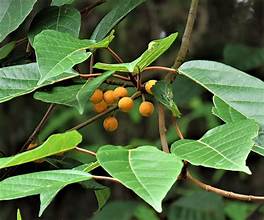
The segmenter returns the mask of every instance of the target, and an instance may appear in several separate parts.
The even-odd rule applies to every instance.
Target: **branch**
[[[231,199],[233,199],[243,201],[260,202],[264,202],[264,196],[257,196],[241,194],[236,193],[229,191],[223,190],[209,185],[204,183],[199,180],[195,178],[188,172],[187,173],[187,177],[186,175],[187,180],[191,182],[201,188],[209,192],[212,192],[224,197]]]
[[[144,71],[166,71],[170,73],[177,73],[177,69],[176,71],[175,69],[161,66],[151,66],[144,68],[143,72]]]
[[[165,115],[163,107],[162,108],[161,104],[158,104],[158,109],[159,125],[159,129],[160,137],[162,148],[163,151],[169,153],[169,149],[166,136],[165,118]]]
[[[175,60],[174,64],[172,68],[177,69],[178,69],[181,64],[185,59],[190,45],[190,40],[194,24],[197,15],[197,11],[199,0],[192,0],[186,24],[184,33],[182,39],[181,45],[177,56]]]
[[[111,181],[116,183],[120,183],[121,182],[117,179],[111,177],[103,176],[98,176],[94,175],[91,177],[97,180],[104,180]]]
[[[75,147],[75,150],[79,152],[94,156],[96,156],[96,153],[93,151],[92,151],[85,149],[77,147]]]
[[[34,130],[33,132],[24,144],[20,150],[20,152],[24,151],[29,144],[34,140],[47,121],[48,118],[52,112],[55,106],[54,104],[50,104],[45,114],[37,126]]]

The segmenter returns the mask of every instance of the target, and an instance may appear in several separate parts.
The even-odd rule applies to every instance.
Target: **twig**
[[[77,147],[75,147],[75,150],[79,152],[91,155],[96,156],[96,153],[93,151],[92,151],[85,149]]]
[[[91,177],[97,180],[104,180],[111,181],[116,183],[120,183],[121,182],[117,179],[110,177],[102,176],[98,176],[94,175]]]
[[[192,0],[188,16],[187,21],[182,39],[181,45],[178,53],[172,68],[176,69],[180,68],[179,67],[185,59],[188,51],[189,49],[191,35],[196,17],[197,15],[197,11],[199,0]]]
[[[177,69],[176,71],[175,69],[161,66],[151,66],[144,68],[143,72],[144,71],[166,71],[170,73],[177,73]]]
[[[241,194],[236,193],[229,191],[223,190],[209,185],[204,183],[199,180],[195,178],[188,172],[187,173],[187,177],[186,175],[187,180],[191,182],[201,188],[209,192],[212,192],[224,197],[231,199],[233,199],[243,201],[262,202],[264,202],[264,196],[257,196]]]
[[[91,78],[96,77],[102,75],[102,73],[94,73],[90,74],[79,74],[80,77],[85,78]],[[113,74],[112,76],[119,79],[126,81],[131,81],[129,78],[118,74]]]
[[[158,104],[158,109],[159,125],[159,131],[160,137],[162,148],[163,151],[169,153],[169,151],[166,135],[165,119],[165,115],[163,107],[162,108],[161,104]]]
[[[113,57],[118,63],[124,63],[123,59],[115,52],[109,47],[107,47],[107,49]],[[136,88],[137,86],[137,82],[134,77],[129,71],[128,73],[127,73],[129,77],[131,82],[133,83]]]
[[[182,140],[184,139],[184,137],[177,122],[177,121],[176,117],[173,117],[173,121],[175,126],[176,132],[179,138]]]
[[[93,73],[93,69],[94,57],[92,53],[91,55],[89,65],[90,65],[89,68],[89,73],[92,74]]]
[[[27,140],[22,147],[19,152],[20,152],[24,151],[29,144],[34,140],[47,121],[48,118],[52,112],[55,106],[54,104],[50,104],[46,112],[41,120],[34,130],[33,132]]]

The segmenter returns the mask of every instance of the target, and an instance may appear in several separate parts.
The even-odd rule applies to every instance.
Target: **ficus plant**
[[[69,184],[76,183],[84,184],[92,190],[97,185],[96,195],[101,208],[107,201],[110,193],[100,184],[103,180],[121,184],[131,190],[157,212],[162,212],[162,201],[177,180],[189,182],[203,189],[231,199],[256,202],[264,202],[264,197],[234,193],[208,185],[193,177],[189,170],[190,165],[251,174],[251,170],[246,164],[247,157],[252,151],[264,157],[264,82],[259,79],[237,69],[219,62],[200,60],[184,61],[187,55],[198,6],[198,0],[192,0],[183,37],[179,41],[177,32],[160,39],[152,40],[144,52],[131,62],[126,62],[112,49],[111,44],[117,34],[113,30],[116,24],[132,10],[145,1],[143,0],[130,0],[119,3],[100,21],[89,38],[79,39],[81,17],[84,14],[73,7],[73,0],[53,0],[48,7],[35,14],[24,41],[28,41],[27,49],[31,51],[31,59],[25,60],[23,64],[10,65],[0,68],[0,102],[2,103],[33,92],[34,99],[49,104],[47,111],[16,155],[0,157],[0,169],[4,169],[7,174],[0,182],[0,200],[10,200],[35,195],[40,195],[40,207],[39,216],[41,216],[60,190]],[[155,121],[160,133],[160,145],[124,146],[104,145],[95,150],[83,147],[82,135],[77,131],[93,123],[99,123],[98,119],[103,119],[102,125],[106,132],[113,134],[119,127],[119,119],[115,112],[122,111],[125,115],[133,109],[135,100],[141,100],[137,111],[144,118],[153,117],[153,112],[157,110],[159,119]],[[183,75],[213,94],[213,104],[212,113],[223,121],[222,125],[209,130],[199,140],[185,139],[178,122],[184,115],[178,105],[177,84]],[[36,4],[37,0],[25,1],[7,0],[6,4],[0,3],[2,9],[0,19],[0,40],[4,44],[0,49],[0,59],[6,58],[18,43],[13,40],[4,40],[25,20]],[[53,133],[44,141],[38,141],[38,136],[57,105],[68,106],[83,114],[87,109],[87,105],[92,105],[94,116],[71,128],[66,128],[64,133]],[[81,163],[77,166],[66,169],[60,164],[52,170],[36,172],[13,176],[8,174],[13,167],[30,162],[42,163],[54,157],[76,151],[92,159],[89,163]],[[152,65],[155,61],[173,45],[178,40],[181,46],[171,67]],[[165,113],[169,115],[179,139],[169,145],[166,136]],[[101,50],[106,50],[115,59],[116,63],[106,63],[102,60],[97,60],[95,53]],[[144,74],[150,74],[157,70],[162,78],[143,81]],[[89,73],[80,72],[79,65],[89,63]],[[93,5],[89,5],[88,11],[103,2],[98,1]],[[98,175],[98,169],[104,170],[106,175]],[[16,19],[8,20],[9,15],[16,16]],[[111,89],[105,89],[105,85],[112,85]],[[22,11],[18,16],[16,12],[18,8]]]

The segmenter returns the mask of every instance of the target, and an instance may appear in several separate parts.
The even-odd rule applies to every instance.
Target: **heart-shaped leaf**
[[[149,146],[144,146],[129,150],[121,147],[111,146],[105,146],[100,148],[97,154],[97,158],[100,164],[108,173],[134,192],[153,207],[157,211],[162,212],[161,203],[169,190],[176,180],[181,171],[183,163],[172,154],[168,154],[159,150],[155,147]]]
[[[183,160],[187,160],[194,165],[201,165],[206,167],[210,167],[218,169],[230,170],[235,171],[242,171],[246,173],[251,174],[250,170],[246,165],[246,161],[248,154],[249,154],[254,143],[253,139],[257,136],[258,131],[258,127],[254,120],[245,119],[235,122],[233,122],[223,125],[217,127],[208,131],[201,139],[197,140],[188,140],[188,139],[176,141],[172,145],[171,151],[178,157]]]

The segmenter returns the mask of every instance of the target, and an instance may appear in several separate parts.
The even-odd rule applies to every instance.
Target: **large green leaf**
[[[180,117],[181,114],[175,102],[174,93],[172,86],[173,85],[165,80],[163,80],[158,82],[153,86],[152,90],[154,95],[156,99],[170,110],[175,117]]]
[[[145,1],[146,0],[127,0],[125,1],[121,0],[116,3],[111,11],[107,14],[104,17],[99,23],[96,27],[91,37],[91,39],[100,40],[104,38],[119,21],[123,18],[131,11],[136,7]]]
[[[260,67],[260,66],[264,66],[264,48],[254,47],[250,47],[245,45],[237,44],[229,44],[225,46],[223,54],[224,56],[224,62],[235,67],[245,71]]]
[[[181,171],[183,165],[181,161],[176,158],[173,154],[168,154],[159,150],[155,147],[149,146],[144,146],[129,150],[121,147],[111,146],[105,146],[100,148],[97,154],[97,158],[101,166],[112,176],[118,180],[127,187],[135,192],[139,196],[153,207],[156,211],[161,212],[162,210],[161,204],[162,200],[176,180]]]
[[[33,8],[34,5],[37,0],[28,0],[24,1],[18,0],[3,0],[2,2],[1,0],[0,15],[0,42],[3,41],[6,36],[13,31],[18,28],[18,27],[24,20]]]
[[[0,182],[0,200],[10,200],[23,197],[40,194],[41,202],[48,204],[50,203],[48,195],[57,192],[63,188],[67,185],[83,181],[89,180],[93,177],[88,173],[76,170],[56,170],[52,171],[45,171],[27,174],[11,177],[4,180]],[[43,207],[45,208],[48,206],[44,204]],[[43,211],[43,208],[40,212],[40,215]]]
[[[94,64],[94,68],[106,70],[109,70],[123,72],[131,72],[135,74],[136,74],[142,71],[142,70],[153,62],[160,56],[170,47],[177,37],[178,33],[174,33],[169,36],[165,38],[152,41],[149,43],[148,48],[142,55],[132,62],[128,63],[115,64],[99,63]]]
[[[224,205],[223,201],[221,197],[212,193],[205,192],[201,191],[202,192],[196,192],[190,195],[181,198],[172,204],[169,209],[168,216],[168,220],[224,220],[225,218],[223,208],[224,210]]]
[[[210,61],[190,61],[185,63],[179,68],[179,72],[185,75],[204,87],[224,101],[228,105],[248,118],[253,119],[260,124],[261,129],[259,133],[259,136],[256,141],[258,146],[254,147],[254,151],[264,156],[264,86],[264,82],[259,79],[249,75],[239,70],[221,63]]]
[[[108,71],[103,74],[102,75],[89,80],[84,84],[65,86],[56,87],[52,88],[52,90],[47,92],[43,91],[36,92],[34,95],[34,98],[43,101],[43,102],[54,103],[65,105],[72,107],[75,107],[79,112],[81,115],[84,111],[85,107],[88,102],[89,99],[97,88],[109,77],[115,72],[111,71]]]
[[[74,130],[75,131],[71,131],[64,133],[60,134],[56,134],[49,137],[43,144],[36,148],[26,152],[20,153],[14,156],[0,158],[0,169],[17,165],[40,159],[46,157],[59,153],[70,150],[74,148],[81,142],[82,138],[82,137],[78,132]]]
[[[30,93],[41,87],[52,84],[67,79],[72,78],[78,75],[74,72],[70,70],[59,76],[54,78],[50,79],[43,84],[37,85],[40,78],[40,74],[36,63],[29,63],[31,64],[17,65],[8,67],[0,68],[0,103],[7,101],[16,97]]]
[[[200,165],[213,168],[220,169],[236,171],[242,171],[249,174],[251,173],[249,169],[246,165],[246,161],[247,157],[251,150],[254,143],[252,139],[256,137],[259,129],[255,121],[250,119],[246,119],[235,122],[233,122],[223,125],[222,125],[210,130],[200,139],[196,141],[187,139],[174,142],[172,145],[171,151],[178,157],[181,159],[189,161],[192,165]]]
[[[34,20],[32,25],[31,26],[29,34],[29,39],[31,43],[32,44],[33,44],[33,40],[35,36],[43,30],[48,29],[54,30],[71,34],[74,37],[78,37],[79,35],[81,21],[81,17],[79,11],[69,6],[65,6],[61,7],[50,7],[40,12]]]
[[[34,43],[33,45],[35,49],[41,77],[38,83],[38,85],[53,77],[57,76],[61,74],[75,65],[84,61],[92,54],[90,52],[86,52],[86,49],[93,49],[107,47],[113,38],[113,33],[106,38],[99,42],[95,42],[94,40],[81,40],[74,37],[67,33],[62,33],[57,31],[51,30],[44,30],[34,38]]]
[[[7,44],[0,48],[0,60],[3,59],[9,55],[14,48],[16,43],[15,41],[12,41],[8,43]]]

